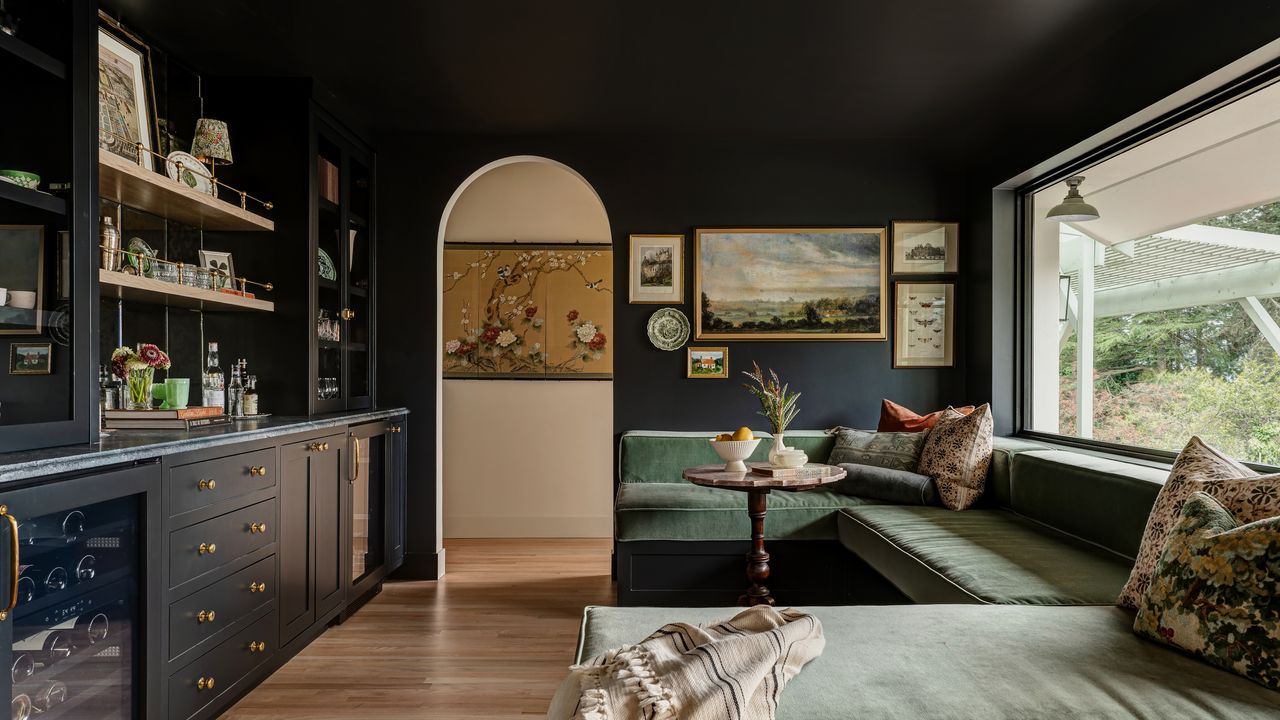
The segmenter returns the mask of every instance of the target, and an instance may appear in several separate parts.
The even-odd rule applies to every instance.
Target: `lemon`
[[[744,441],[753,440],[754,438],[753,432],[747,427],[744,426],[737,429],[732,435],[732,439],[736,441]]]
[[[716,436],[716,441],[730,441],[733,439],[733,435],[729,433],[721,433]]]

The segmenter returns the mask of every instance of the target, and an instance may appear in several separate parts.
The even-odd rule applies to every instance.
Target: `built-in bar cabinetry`
[[[0,648],[9,648],[0,684],[10,697],[15,718],[69,718],[213,718],[323,632],[373,595],[403,558],[403,515],[392,506],[404,493],[404,416],[382,414],[355,424],[299,420],[297,432],[285,428],[268,438],[229,439],[216,445],[48,479],[37,478],[0,484],[0,573],[18,580],[16,602],[0,623]],[[16,541],[18,564],[8,560]]]

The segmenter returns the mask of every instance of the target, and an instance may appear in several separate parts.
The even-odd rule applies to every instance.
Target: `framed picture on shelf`
[[[919,368],[954,367],[955,282],[918,282],[897,281],[895,286],[894,368]]]
[[[697,340],[883,340],[887,339],[885,295],[887,281],[885,227],[863,228],[743,229],[698,229],[695,235],[695,315]]]
[[[15,342],[10,345],[10,375],[51,375],[52,349],[52,343],[23,343]]]
[[[151,170],[155,170],[150,152],[138,153],[137,146],[140,142],[145,151],[153,150],[154,124],[152,101],[154,94],[149,46],[110,17],[100,12],[98,67],[99,75],[98,91],[99,135],[99,147]]]
[[[216,290],[225,287],[234,287],[232,281],[235,277],[234,264],[232,254],[228,252],[202,250],[198,252],[201,266],[211,273],[211,286]]]
[[[916,275],[958,273],[958,223],[925,221],[893,221],[892,226],[893,270],[895,275]]]
[[[688,378],[715,379],[725,379],[729,378],[728,361],[728,347],[687,347],[687,365],[686,369]]]
[[[646,235],[632,234],[630,238],[630,263],[629,302],[633,304],[681,304],[684,300],[683,280],[684,276],[684,235]]]
[[[44,328],[44,225],[0,225],[0,335],[29,335],[42,333]]]

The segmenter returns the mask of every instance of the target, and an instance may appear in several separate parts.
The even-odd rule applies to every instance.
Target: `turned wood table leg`
[[[746,555],[747,563],[746,572],[750,585],[745,594],[739,598],[739,604],[744,606],[773,605],[774,601],[764,583],[770,575],[769,559],[770,555],[766,552],[764,544],[764,528],[769,488],[748,490],[748,514],[751,521],[752,550]]]

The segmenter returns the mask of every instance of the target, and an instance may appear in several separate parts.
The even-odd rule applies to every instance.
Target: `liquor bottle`
[[[253,375],[247,376],[246,387],[244,394],[244,410],[246,415],[255,415],[259,414],[259,398],[256,385],[257,383],[257,377]]]
[[[207,366],[203,378],[203,391],[202,402],[204,406],[214,406],[226,409],[225,380],[219,362],[217,342],[208,342],[208,349]]]
[[[227,392],[228,408],[228,413],[233,416],[238,417],[243,415],[243,386],[241,378],[239,361],[232,364],[232,380]]]

